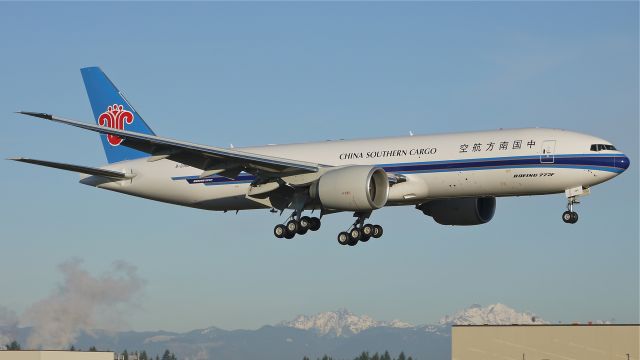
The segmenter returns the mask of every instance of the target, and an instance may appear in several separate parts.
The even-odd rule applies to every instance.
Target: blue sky
[[[638,165],[638,2],[504,3],[0,3],[0,71],[1,157],[24,156],[98,166],[106,161],[96,134],[14,115],[17,110],[44,111],[87,121],[93,120],[78,68],[99,64],[158,134],[205,144],[238,146],[321,140],[533,126],[566,128],[601,136],[629,154],[632,167],[621,176],[596,188],[579,206],[580,222],[570,227],[559,219],[565,205],[564,195],[499,199],[494,221],[479,227],[442,227],[411,207],[380,210],[372,220],[385,226],[385,237],[354,248],[339,247],[334,236],[351,222],[350,214],[329,216],[321,231],[290,241],[274,239],[271,227],[281,219],[265,211],[220,214],[162,204],[79,185],[77,175],[0,160],[2,203],[0,207],[0,304],[19,312],[46,295],[62,280],[55,267],[73,256],[84,260],[85,268],[100,274],[119,258],[136,265],[147,285],[128,321],[133,329],[186,330],[213,325],[228,329],[252,328],[309,313],[343,307],[381,319],[397,318],[414,323],[435,322],[442,315],[473,304],[503,303],[520,310],[532,310],[545,319],[564,322],[614,318],[620,322],[639,322]]]

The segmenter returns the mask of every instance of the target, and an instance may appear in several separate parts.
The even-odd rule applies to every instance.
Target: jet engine
[[[434,200],[417,206],[424,214],[430,216],[438,223],[442,225],[477,225],[489,222],[493,217],[495,212],[496,202],[495,197],[483,197],[481,198],[471,198],[449,199]]]
[[[333,169],[328,171],[324,174],[310,186],[309,193],[311,198],[320,202],[323,208],[336,210],[351,211],[368,211],[377,209],[383,207],[386,203],[388,198],[389,184],[386,172],[381,168],[372,166],[358,165],[354,165]]]

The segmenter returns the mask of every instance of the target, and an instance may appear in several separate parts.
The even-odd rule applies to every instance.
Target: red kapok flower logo
[[[130,124],[133,122],[134,118],[133,114],[130,111],[124,110],[122,105],[114,104],[110,106],[109,105],[107,111],[101,114],[98,119],[98,125],[120,130],[124,130],[124,124]],[[107,138],[110,145],[114,146],[118,146],[122,143],[123,139],[115,135],[107,134]]]

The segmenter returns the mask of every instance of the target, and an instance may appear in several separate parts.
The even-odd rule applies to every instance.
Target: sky
[[[0,160],[0,305],[20,314],[55,290],[63,280],[58,265],[77,258],[88,272],[102,275],[118,260],[134,265],[145,286],[125,316],[130,329],[185,331],[214,325],[226,329],[253,329],[305,314],[344,308],[382,320],[398,319],[417,324],[437,322],[441,316],[474,304],[503,303],[520,311],[528,310],[551,322],[602,320],[639,323],[638,135],[639,131],[638,2],[511,2],[247,3],[0,3],[0,157],[24,156],[98,167],[107,162],[96,134],[13,114],[19,110],[42,111],[93,123],[79,68],[100,65],[158,135],[204,144],[242,146],[322,140],[526,127],[554,127],[584,132],[607,139],[628,155],[632,166],[622,175],[593,189],[578,207],[580,222],[571,226],[560,221],[566,202],[564,194],[498,199],[494,220],[476,227],[443,227],[411,207],[381,209],[371,220],[384,226],[386,236],[352,248],[338,246],[335,236],[352,222],[350,213],[327,216],[320,231],[290,240],[273,238],[272,229],[282,218],[265,210],[223,214],[179,207],[112,193],[79,184],[76,174]]]

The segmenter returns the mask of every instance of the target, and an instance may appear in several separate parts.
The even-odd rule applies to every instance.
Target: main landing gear
[[[319,218],[315,217],[311,217],[303,216],[296,220],[296,213],[294,212],[285,224],[279,224],[274,227],[274,234],[277,238],[281,238],[292,239],[296,234],[303,235],[309,231],[316,231],[321,227],[321,222]]]
[[[339,244],[344,245],[354,246],[359,242],[366,242],[371,238],[380,238],[383,234],[383,229],[380,225],[364,224],[364,220],[370,216],[370,213],[355,213],[354,216],[358,218],[347,231],[340,232],[337,237]]]
[[[572,196],[568,198],[567,209],[562,215],[562,219],[565,223],[574,224],[578,221],[578,213],[572,210],[574,205],[579,203],[576,196]]]

